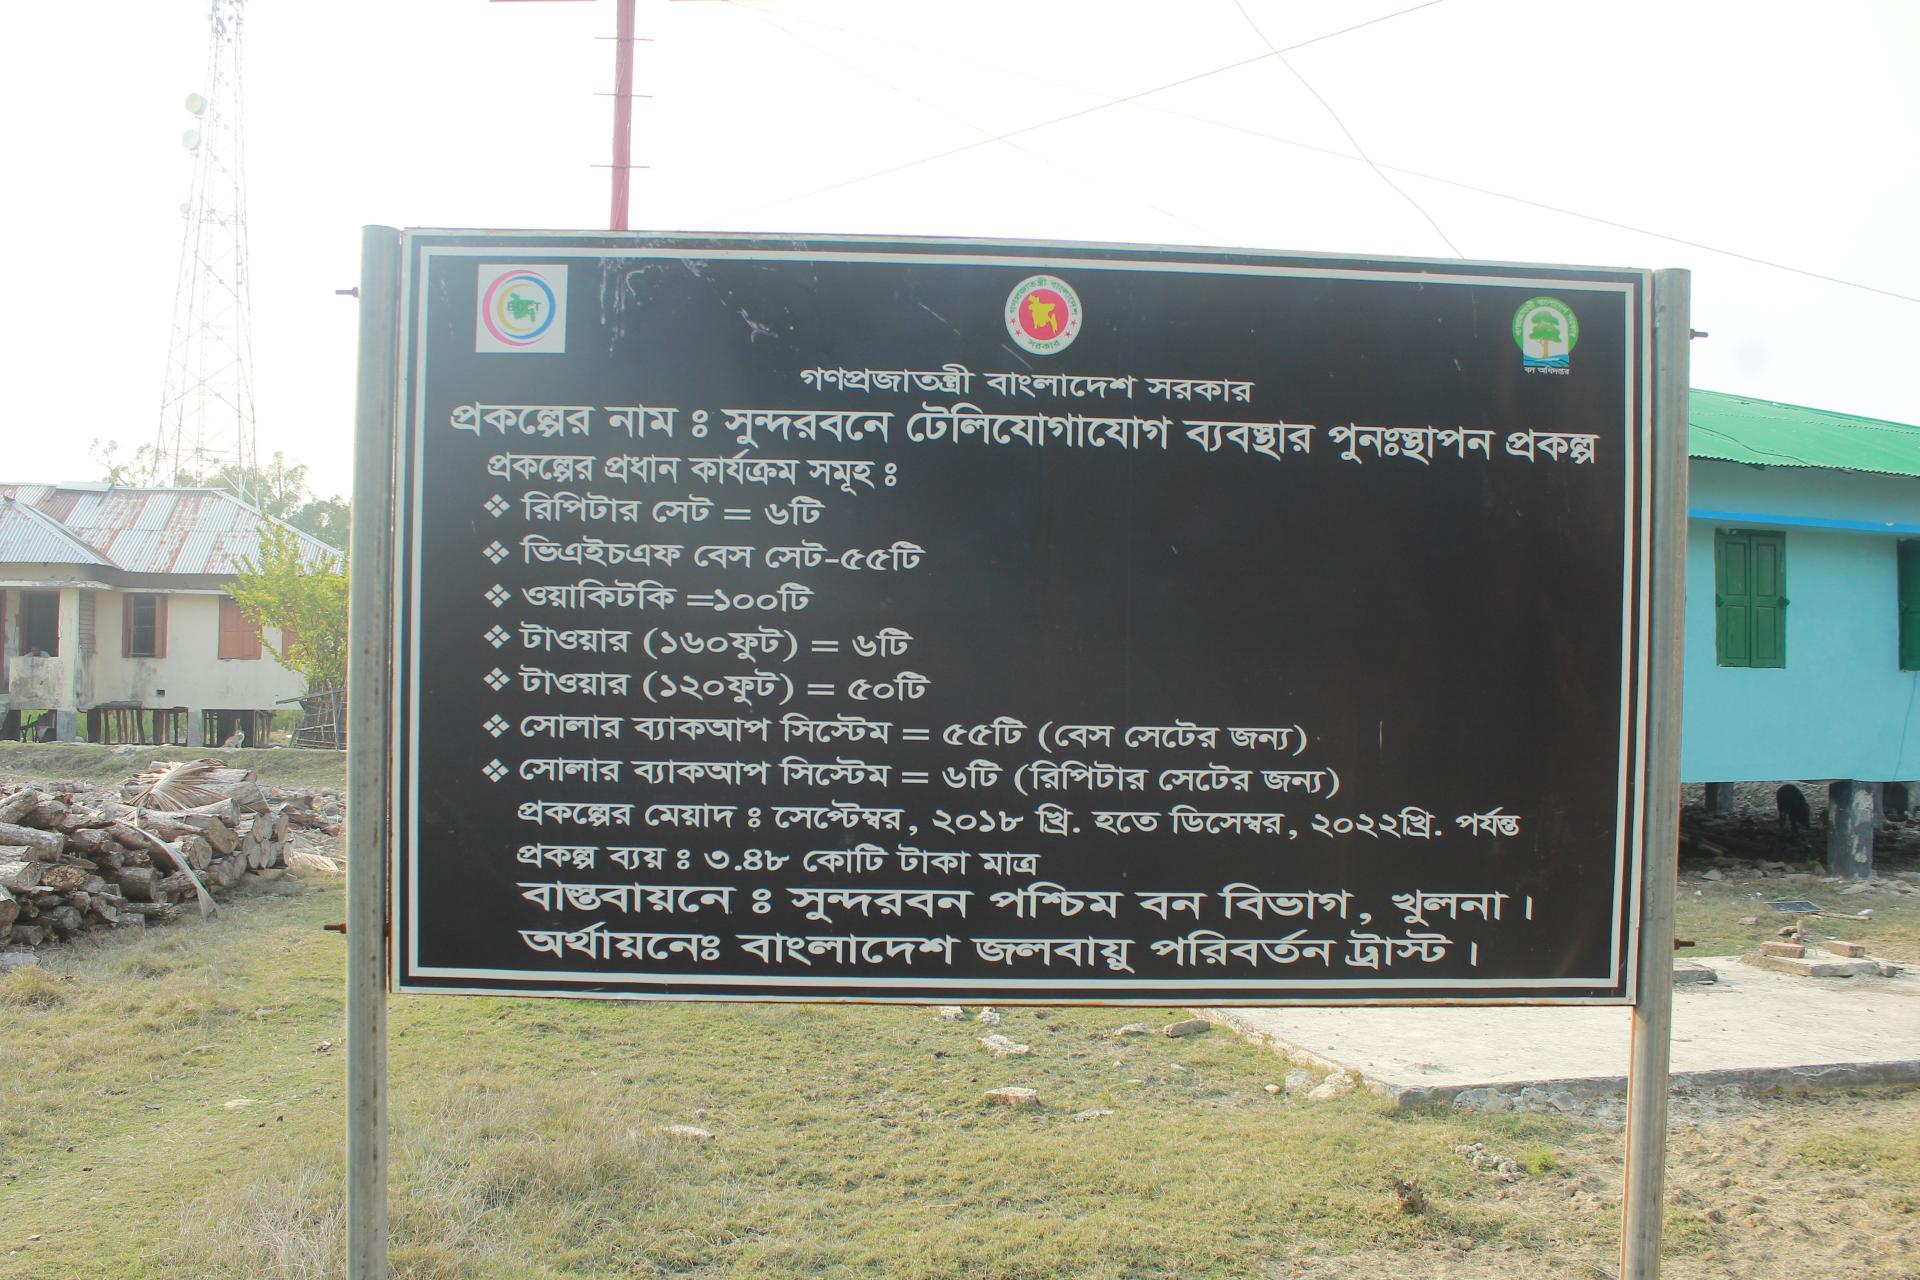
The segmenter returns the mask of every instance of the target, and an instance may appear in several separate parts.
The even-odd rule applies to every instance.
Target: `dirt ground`
[[[1778,824],[1774,795],[1777,783],[1737,784],[1732,813],[1707,813],[1698,786],[1683,788],[1676,934],[1698,945],[1680,955],[1748,953],[1797,925],[1814,948],[1833,938],[1866,944],[1874,956],[1906,965],[1920,965],[1920,816],[1889,817],[1875,833],[1874,877],[1859,881],[1827,874],[1826,782],[1797,782],[1812,810],[1812,829],[1801,831]],[[1810,913],[1777,910],[1768,903],[1787,900],[1811,901],[1818,910]]]
[[[1662,1274],[1672,1280],[1784,1280],[1789,1277],[1823,1277],[1839,1280],[1915,1280],[1920,1270],[1920,1099],[1911,1094],[1831,1095],[1737,1102],[1715,1120],[1673,1126],[1668,1147],[1667,1241]],[[1553,1275],[1612,1280],[1619,1274],[1615,1257],[1590,1234],[1600,1219],[1616,1230],[1622,1168],[1620,1134],[1592,1129],[1566,1142],[1559,1167],[1488,1192],[1508,1210],[1537,1223],[1548,1239],[1525,1247],[1473,1245],[1465,1238],[1410,1258],[1405,1250],[1327,1257],[1297,1256],[1269,1272],[1275,1277],[1351,1280],[1399,1273],[1450,1280],[1485,1277]],[[1571,1235],[1586,1223],[1585,1239],[1550,1242],[1559,1230]]]

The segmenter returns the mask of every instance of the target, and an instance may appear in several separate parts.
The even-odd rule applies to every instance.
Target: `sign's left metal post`
[[[386,966],[393,659],[391,616],[395,531],[394,472],[398,385],[401,236],[395,228],[363,227],[360,288],[349,616],[347,807],[347,1136],[347,1280],[387,1280],[387,1155]]]

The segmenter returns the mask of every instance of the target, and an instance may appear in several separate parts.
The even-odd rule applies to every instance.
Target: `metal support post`
[[[1655,272],[1653,295],[1653,462],[1649,654],[1647,673],[1650,700],[1636,998],[1633,1014],[1628,1089],[1627,1147],[1620,1280],[1658,1280],[1660,1266],[1673,991],[1672,970],[1678,827],[1689,401],[1690,273],[1682,269]]]
[[[387,1280],[386,937],[390,777],[391,605],[395,508],[393,470],[397,402],[400,235],[394,228],[363,227],[351,546],[347,783],[347,1099],[346,1154],[349,1280]]]

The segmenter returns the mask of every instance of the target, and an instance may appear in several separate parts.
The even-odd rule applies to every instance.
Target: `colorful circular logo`
[[[553,326],[557,309],[555,291],[540,274],[525,270],[513,270],[496,277],[483,291],[480,310],[484,324],[494,339],[508,346],[525,347],[539,341]]]
[[[1079,332],[1083,317],[1080,300],[1075,292],[1064,280],[1048,275],[1034,275],[1020,282],[1008,296],[1005,317],[1007,331],[1015,343],[1028,352],[1045,355],[1057,353],[1070,345]]]

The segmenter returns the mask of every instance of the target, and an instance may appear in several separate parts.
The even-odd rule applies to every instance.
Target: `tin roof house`
[[[1871,827],[1879,784],[1920,778],[1920,427],[1698,390],[1691,397],[1682,779],[1710,784],[1783,779],[1835,779],[1829,821],[1829,861],[1836,871],[1870,871]]]
[[[62,740],[165,742],[193,746],[229,741],[237,732],[248,745],[263,744],[275,704],[304,694],[304,681],[264,652],[261,633],[225,593],[242,560],[257,553],[270,518],[229,494],[209,489],[135,488],[97,484],[0,484],[0,737],[31,736]],[[333,552],[301,533],[302,547],[316,557]],[[265,638],[277,647],[284,637],[270,628]]]

